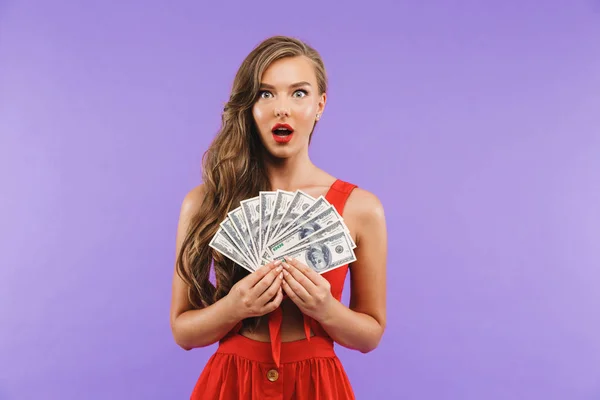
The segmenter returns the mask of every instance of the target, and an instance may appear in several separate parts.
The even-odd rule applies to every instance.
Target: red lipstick
[[[290,125],[278,123],[272,127],[272,132],[274,140],[279,143],[285,143],[289,142],[292,138],[294,130]]]

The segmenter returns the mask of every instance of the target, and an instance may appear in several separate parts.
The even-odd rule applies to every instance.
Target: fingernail
[[[282,270],[282,266],[278,266],[280,267],[276,268],[277,273],[278,272]]]
[[[282,274],[284,274],[286,277],[290,274],[286,271],[283,271]]]
[[[286,263],[283,263],[283,267],[287,269],[291,268],[290,267],[290,265]]]
[[[282,279],[283,279],[283,273],[282,271],[279,275],[279,278]]]
[[[274,262],[274,266],[277,266],[283,262],[281,260],[277,260]]]

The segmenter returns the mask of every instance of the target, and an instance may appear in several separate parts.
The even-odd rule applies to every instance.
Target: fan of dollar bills
[[[316,199],[300,190],[293,192],[278,190],[259,192],[259,196],[241,201],[240,207],[230,211],[210,243],[211,247],[250,272],[271,261],[285,257],[298,260],[321,274],[356,260],[354,251],[356,247],[342,218],[334,207],[322,196]]]

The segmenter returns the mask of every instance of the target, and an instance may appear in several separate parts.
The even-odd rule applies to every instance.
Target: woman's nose
[[[288,108],[278,107],[277,106],[274,110],[274,113],[276,117],[288,117],[290,116],[290,112]]]

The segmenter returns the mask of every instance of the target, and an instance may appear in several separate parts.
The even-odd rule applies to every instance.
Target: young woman
[[[313,164],[309,156],[309,146],[315,126],[323,114],[326,102],[327,80],[322,59],[313,48],[295,38],[276,36],[263,41],[245,59],[236,75],[230,97],[222,116],[222,127],[203,158],[203,183],[190,191],[183,200],[176,240],[177,258],[172,288],[171,325],[176,344],[187,350],[206,346],[219,342],[218,348],[206,365],[193,390],[191,399],[304,399],[317,400],[354,399],[354,394],[345,372],[333,349],[333,342],[366,353],[378,347],[386,325],[386,274],[387,234],[383,208],[376,195],[334,177]],[[321,274],[298,261],[272,262],[251,273],[211,249],[209,243],[229,211],[239,206],[241,200],[257,196],[260,191],[279,189],[292,192],[299,189],[316,198],[323,194],[342,216],[354,242],[357,261]],[[349,270],[351,279],[351,298],[349,308],[340,302],[344,281]],[[359,140],[365,135],[358,132],[338,132],[339,140]],[[209,281],[209,270],[214,262],[216,286]],[[288,124],[288,132],[275,132],[276,124]],[[321,261],[316,253],[315,266]]]

